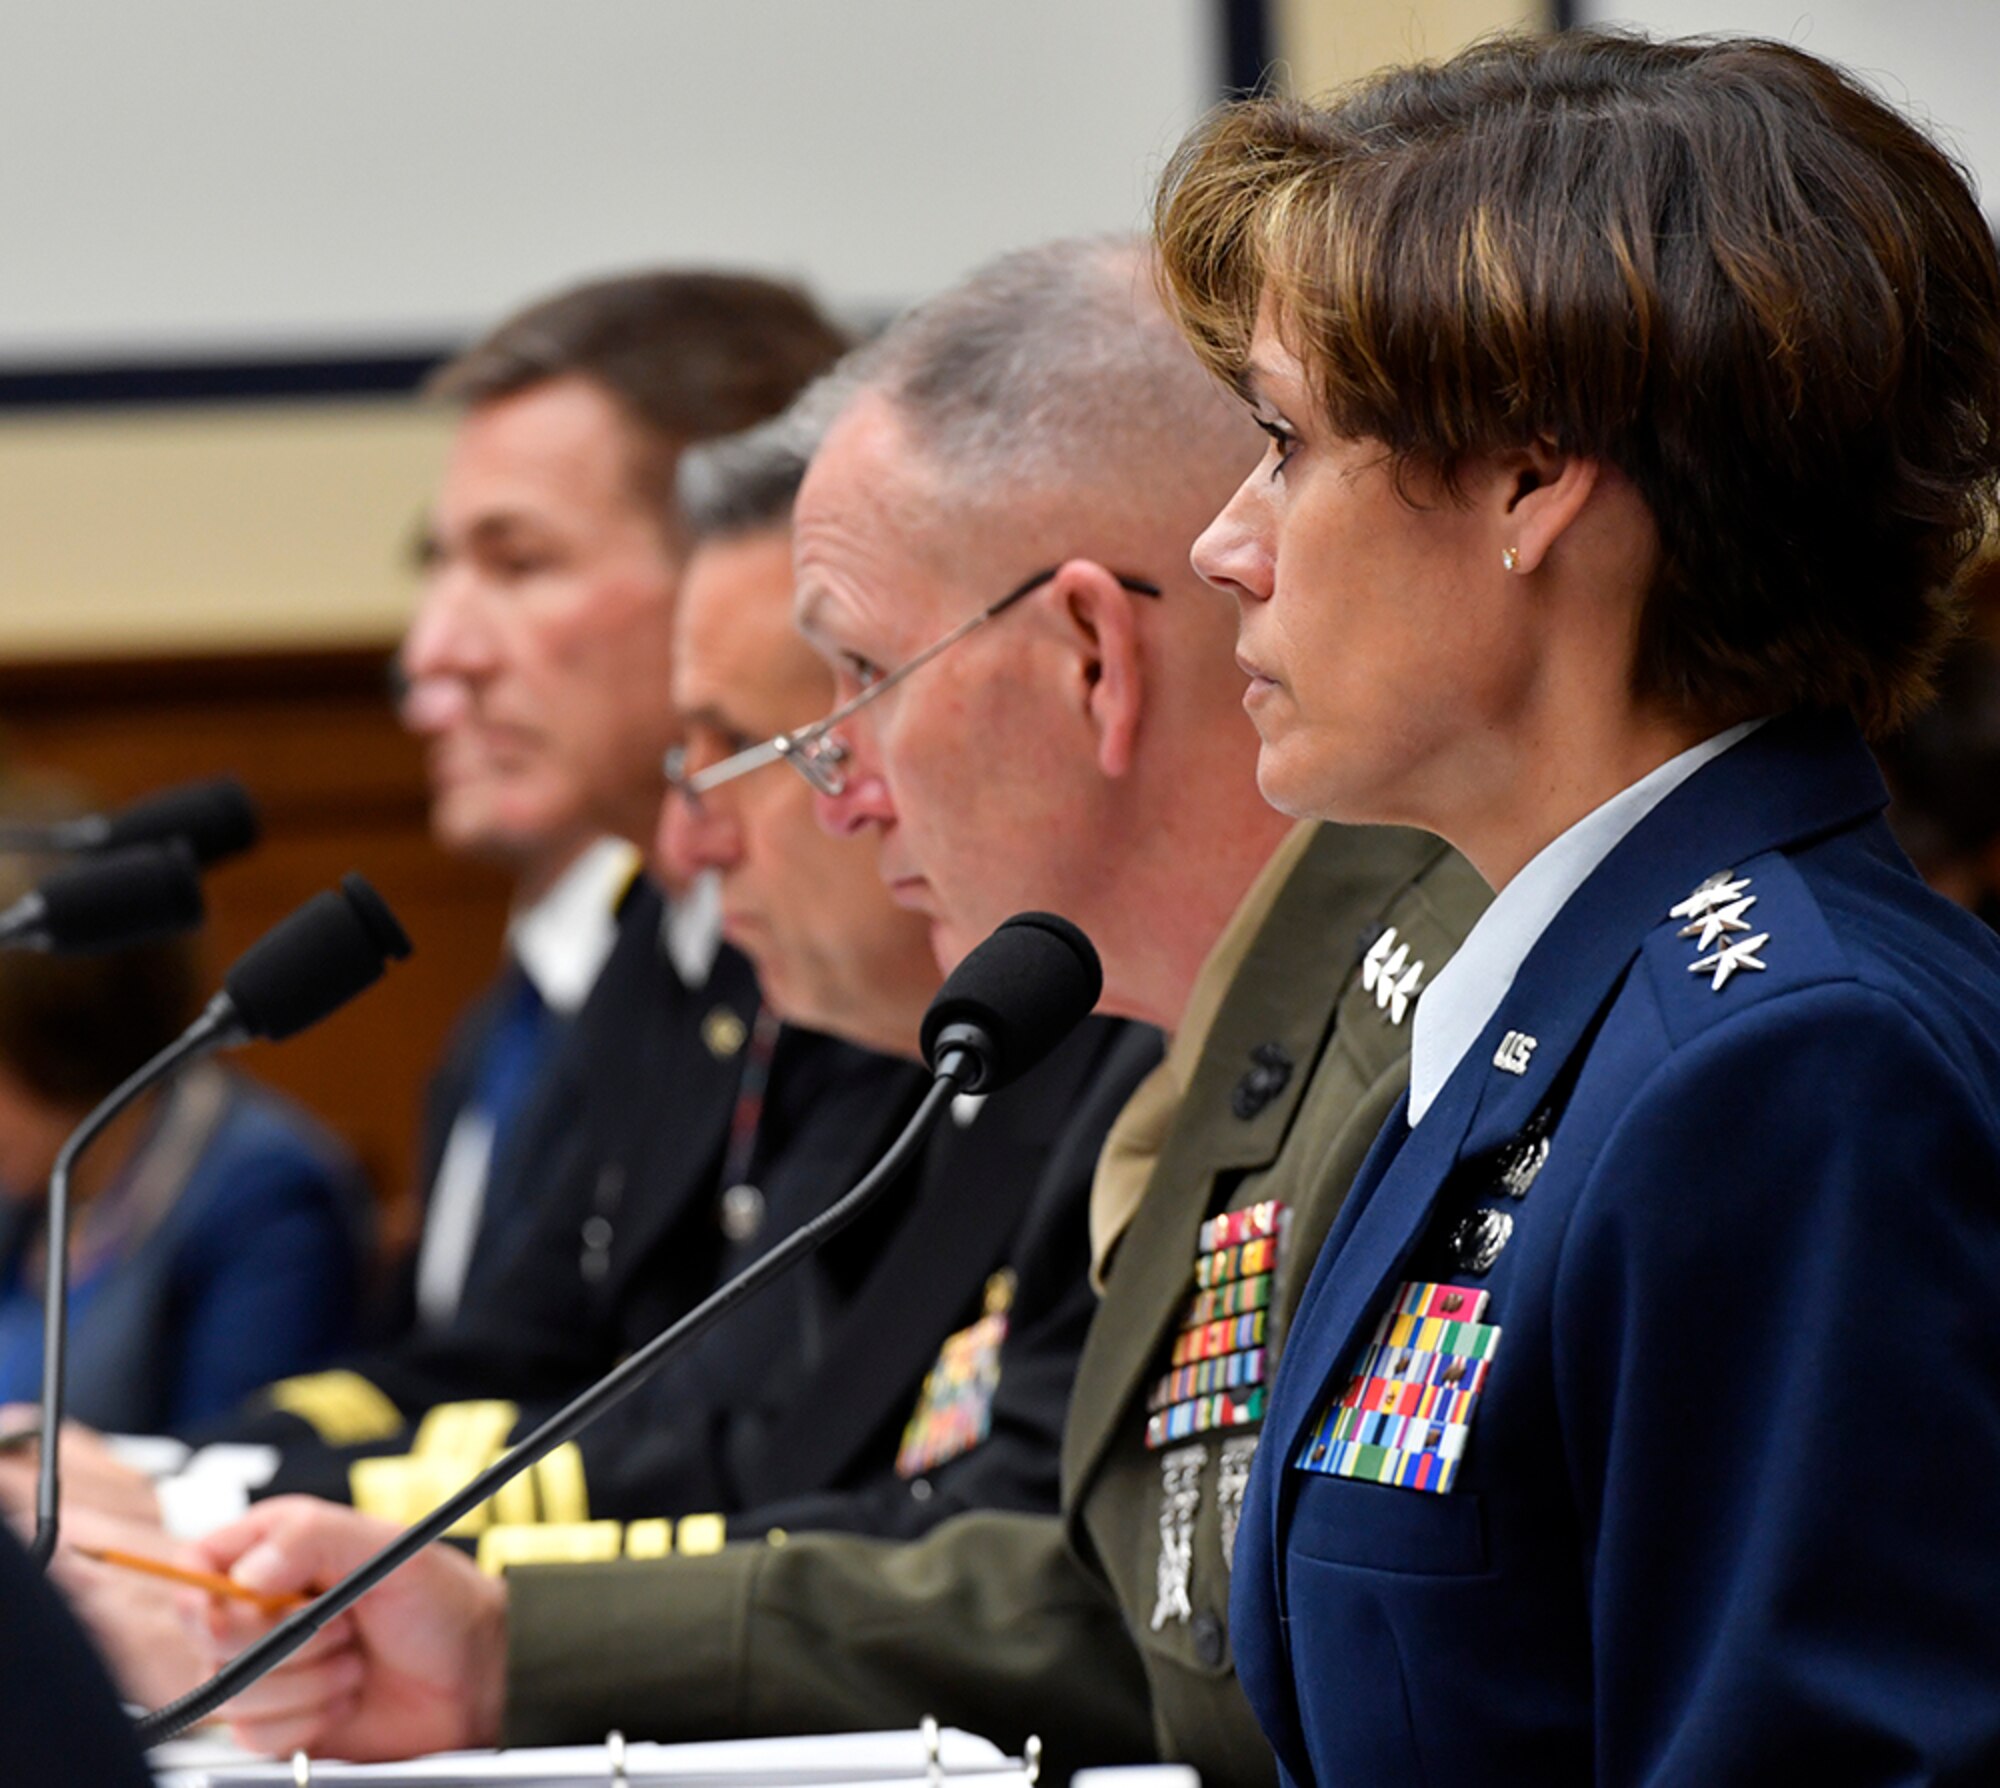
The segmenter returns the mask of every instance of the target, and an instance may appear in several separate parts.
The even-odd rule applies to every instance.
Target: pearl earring
[[[1502,549],[1501,560],[1504,569],[1511,573],[1519,569],[1519,553],[1516,547],[1510,545]]]

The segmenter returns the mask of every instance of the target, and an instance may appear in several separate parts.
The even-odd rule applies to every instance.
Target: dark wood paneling
[[[314,1109],[355,1146],[384,1197],[392,1230],[405,1220],[421,1089],[454,1015],[492,974],[504,922],[506,885],[500,874],[445,855],[429,842],[421,754],[396,723],[387,698],[384,651],[325,652],[0,665],[0,738],[15,761],[77,776],[110,806],[171,783],[222,773],[239,775],[261,804],[266,835],[257,851],[210,874],[204,951],[212,979],[268,926],[348,869],[358,869],[382,889],[417,947],[381,984],[327,1023],[281,1046],[255,1045],[241,1054],[242,1066]]]

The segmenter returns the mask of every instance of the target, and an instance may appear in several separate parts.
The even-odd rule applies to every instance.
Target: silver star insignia
[[[1746,895],[1723,906],[1713,907],[1680,929],[1677,935],[1683,938],[1698,936],[1697,951],[1711,950],[1725,933],[1748,932],[1749,926],[1742,916],[1757,899],[1756,895]]]
[[[1753,953],[1768,943],[1770,934],[1759,934],[1738,939],[1689,965],[1692,973],[1711,973],[1711,990],[1719,991],[1734,972],[1740,969],[1763,970],[1768,966]]]
[[[1734,879],[1734,870],[1723,870],[1707,878],[1685,899],[1670,909],[1669,917],[1687,920],[1696,919],[1714,908],[1737,900],[1750,885],[1750,878]]]
[[[1395,927],[1388,927],[1364,956],[1362,968],[1363,990],[1374,994],[1378,1008],[1386,1012],[1392,1024],[1401,1025],[1409,1005],[1421,990],[1421,981],[1426,965],[1422,958],[1411,963],[1408,943],[1398,943]]]

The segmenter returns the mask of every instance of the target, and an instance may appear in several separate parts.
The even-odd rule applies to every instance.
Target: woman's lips
[[[1243,700],[1245,707],[1255,705],[1278,688],[1278,680],[1251,661],[1238,654],[1236,664],[1248,681]]]

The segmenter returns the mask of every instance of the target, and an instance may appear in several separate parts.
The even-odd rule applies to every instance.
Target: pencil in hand
[[[174,1564],[166,1561],[117,1549],[77,1545],[72,1548],[78,1555],[103,1564],[140,1573],[205,1591],[214,1596],[253,1603],[267,1617],[290,1613],[306,1605],[311,1598],[299,1593],[261,1591],[249,1588],[224,1575]]]

